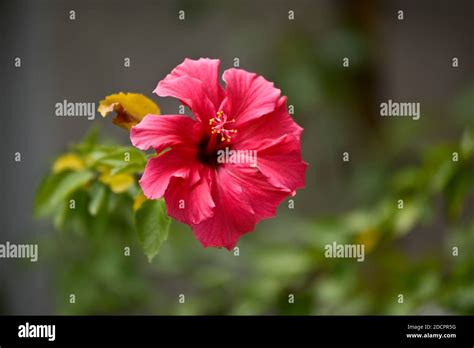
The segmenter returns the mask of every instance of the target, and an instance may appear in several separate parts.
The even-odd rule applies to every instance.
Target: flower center
[[[218,135],[221,142],[230,142],[233,134],[237,133],[237,130],[233,129],[225,129],[226,125],[230,124],[235,122],[235,119],[228,120],[227,115],[222,111],[217,111],[216,117],[209,119],[209,124],[211,127],[211,133]]]
[[[229,119],[227,115],[222,111],[218,111],[215,117],[209,119],[210,133],[204,132],[201,140],[198,145],[198,150],[197,157],[200,162],[217,168],[220,165],[217,161],[218,151],[223,148],[232,146],[231,142],[232,136],[238,131],[235,129],[229,129],[229,124],[234,123],[234,119]]]

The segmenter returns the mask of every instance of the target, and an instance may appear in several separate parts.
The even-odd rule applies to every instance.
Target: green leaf
[[[40,185],[35,198],[34,207],[34,216],[41,217],[50,214],[56,210],[61,204],[66,199],[75,191],[86,184],[86,183],[93,178],[94,174],[89,171],[83,171],[75,172],[67,171],[46,177]]]
[[[93,216],[96,216],[99,211],[104,205],[106,199],[106,195],[107,191],[105,186],[97,182],[92,186],[92,188],[90,192],[91,198],[89,203],[88,208],[89,213]]]
[[[67,202],[63,202],[56,210],[53,220],[54,225],[57,230],[62,230],[64,226],[68,212],[69,212],[69,205]]]
[[[415,190],[419,187],[420,169],[416,167],[408,167],[400,170],[393,175],[391,179],[394,191],[399,192],[410,192]]]
[[[474,154],[474,128],[473,128],[466,130],[462,138],[461,143],[461,151],[462,155],[466,158],[468,158]]]
[[[78,151],[81,155],[85,155],[92,151],[95,146],[96,146],[99,134],[99,129],[98,127],[94,127],[90,129],[90,130],[82,140],[79,144],[74,145],[73,148]]]
[[[421,200],[415,200],[406,202],[403,209],[397,211],[394,218],[394,230],[397,235],[402,235],[406,233],[412,229],[419,221],[422,214],[422,206],[423,204]]]
[[[450,219],[454,220],[460,217],[463,210],[464,203],[466,198],[472,189],[473,178],[471,172],[460,172],[451,180],[449,184],[446,188],[446,196],[448,215]]]
[[[96,166],[105,165],[112,168],[116,171],[112,174],[114,174],[123,169],[128,167],[132,167],[139,168],[142,172],[147,162],[146,156],[143,152],[131,147],[124,147],[108,149],[103,147],[90,154],[93,161],[93,165]]]
[[[431,187],[434,193],[437,193],[443,190],[449,182],[455,173],[456,169],[456,165],[450,160],[442,162],[434,173],[430,173],[431,175]]]
[[[169,230],[170,220],[166,213],[166,208],[163,200],[146,200],[135,213],[135,224],[141,244],[147,257],[149,262],[157,255],[163,242],[167,239]]]
[[[111,175],[124,174],[133,174],[142,173],[144,170],[146,162],[142,163],[144,164],[138,163],[133,163],[127,164],[123,166],[113,168],[110,173]]]

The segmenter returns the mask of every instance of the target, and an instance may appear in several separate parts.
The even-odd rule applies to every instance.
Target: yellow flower
[[[129,187],[133,185],[134,179],[132,175],[128,174],[122,174],[110,175],[110,169],[106,168],[108,169],[103,169],[103,171],[98,180],[109,186],[113,193],[122,193],[128,190]]]
[[[53,166],[53,173],[58,173],[67,170],[78,171],[84,169],[85,167],[83,160],[77,155],[72,153],[68,153],[57,158],[54,163]]]
[[[157,104],[150,99],[141,94],[133,93],[126,93],[121,92],[119,93],[110,95],[100,102],[98,109],[99,113],[104,117],[115,110],[116,115],[112,122],[117,125],[123,128],[128,129],[137,124],[148,114],[158,115],[160,114],[160,110]]]

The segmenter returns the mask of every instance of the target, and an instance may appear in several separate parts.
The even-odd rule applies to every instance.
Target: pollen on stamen
[[[222,111],[218,111],[215,117],[209,119],[209,124],[211,127],[211,134],[220,134],[219,140],[223,142],[225,141],[230,142],[231,138],[230,134],[234,134],[237,133],[237,130],[231,129],[225,129],[226,124],[234,123],[235,119],[228,120],[227,115]]]

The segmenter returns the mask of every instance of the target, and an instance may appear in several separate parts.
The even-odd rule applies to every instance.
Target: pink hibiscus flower
[[[306,164],[301,157],[300,141],[302,130],[287,113],[286,99],[274,85],[260,76],[241,69],[228,69],[222,74],[227,88],[221,86],[218,79],[220,60],[202,59],[196,60],[186,59],[161,81],[154,91],[157,95],[174,97],[190,108],[195,118],[182,115],[148,115],[137,125],[131,129],[131,140],[134,146],[143,150],[153,147],[160,155],[148,161],[140,183],[146,198],[153,199],[164,197],[168,215],[190,226],[201,245],[232,249],[242,235],[252,231],[260,220],[275,216],[278,205],[287,197],[295,194],[296,189],[304,187]],[[224,151],[235,154],[222,161],[219,157]]]

